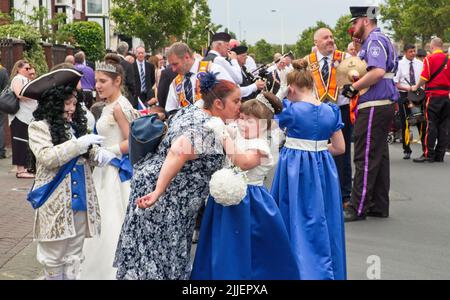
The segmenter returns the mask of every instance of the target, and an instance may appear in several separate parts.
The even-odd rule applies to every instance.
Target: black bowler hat
[[[212,37],[212,42],[219,41],[229,42],[231,39],[231,35],[225,32],[217,32],[219,33],[215,33]]]
[[[237,46],[231,49],[231,51],[235,52],[238,55],[242,54],[247,53],[248,49],[248,47],[241,45],[242,46]]]
[[[75,89],[79,81],[83,75],[78,71],[74,69],[60,69],[47,73],[28,83],[23,87],[19,95],[22,96],[37,100],[40,100],[44,92],[54,87],[61,86],[70,86]]]
[[[370,19],[377,19],[380,10],[378,6],[353,6],[349,8],[351,13],[352,18],[351,18],[350,22],[352,22],[357,19],[363,17],[367,17]]]

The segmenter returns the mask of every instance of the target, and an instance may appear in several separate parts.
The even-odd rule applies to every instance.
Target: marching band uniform
[[[408,87],[416,84],[420,79],[420,74],[423,68],[423,64],[419,59],[415,58],[411,61],[404,57],[399,63],[397,72],[394,78],[394,82],[399,85]],[[407,117],[409,116],[410,110],[408,106],[409,102],[407,97],[408,93],[405,91],[399,90],[400,96],[398,103],[401,118],[402,126],[402,138],[403,150],[405,155],[404,159],[409,159],[412,152],[410,147],[409,134],[409,126],[407,123]],[[422,137],[423,129],[425,129],[423,122],[417,124],[420,136]]]
[[[446,149],[449,144],[450,138],[449,132],[450,122],[450,102],[449,98],[450,88],[450,58],[441,50],[437,50],[424,59],[424,67],[421,76],[421,80],[425,81],[426,102],[424,110],[426,121],[426,128],[424,140],[424,155],[420,158],[414,159],[414,162],[422,162],[426,160],[430,162],[443,162]],[[430,77],[437,73],[433,79]],[[436,145],[436,138],[438,141]],[[440,68],[442,68],[439,73]]]
[[[340,108],[342,121],[344,122],[344,126],[342,130],[345,142],[345,153],[341,155],[334,157],[339,176],[343,202],[348,202],[351,196],[352,182],[351,155],[351,145],[352,131],[353,127],[350,120],[350,110],[349,99],[339,94],[339,89],[336,80],[336,69],[343,60],[351,56],[347,53],[337,50],[328,56],[324,56],[318,50],[314,51],[305,58],[308,62],[313,76],[316,95],[320,101],[326,102],[330,101],[337,104]],[[328,68],[327,70],[324,69],[325,63]]]
[[[228,60],[228,58],[223,57],[220,53],[214,50],[210,50],[203,60],[206,61],[210,61],[222,67],[229,75],[232,79],[231,81],[237,84],[241,84],[243,79],[241,72],[241,68],[238,63],[236,59]],[[228,33],[220,32],[215,34],[212,38],[212,42],[219,41],[230,42],[231,37]]]
[[[367,62],[367,69],[370,73],[371,68],[381,68],[386,72],[383,78],[369,88],[365,94],[359,96],[356,121],[354,127],[354,158],[355,172],[351,200],[344,212],[346,222],[366,219],[366,215],[380,217],[389,217],[389,199],[390,177],[389,150],[387,141],[388,131],[394,115],[394,104],[397,100],[399,95],[394,83],[393,79],[397,66],[397,56],[394,46],[388,37],[382,33],[380,29],[376,26],[363,42],[358,56]],[[353,19],[368,16],[370,7],[350,7]],[[344,95],[350,95],[346,92],[353,87],[349,85],[344,87]],[[359,92],[353,89],[352,93]]]
[[[240,83],[241,97],[242,101],[247,101],[245,100],[253,99],[257,96],[258,92],[258,91],[257,87],[255,82],[254,84],[254,76],[248,71],[246,64],[241,66],[241,71],[243,80],[241,84]],[[245,46],[237,46],[230,50],[232,51],[239,55],[246,53],[247,53],[248,48]]]

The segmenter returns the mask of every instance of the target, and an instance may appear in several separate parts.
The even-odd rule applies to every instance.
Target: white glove
[[[93,134],[87,134],[83,136],[82,136],[77,139],[77,142],[79,146],[80,150],[80,155],[86,153],[89,147],[90,146],[94,144],[99,144],[101,145],[103,143],[104,137],[99,135]]]
[[[209,129],[211,129],[214,133],[217,139],[219,139],[222,143],[226,137],[230,137],[226,126],[224,122],[220,118],[216,117],[212,117],[208,122],[206,122],[204,126]]]
[[[95,160],[98,164],[99,167],[103,167],[107,165],[112,159],[116,158],[116,155],[113,153],[109,151],[104,148],[99,148],[98,152],[95,158]]]

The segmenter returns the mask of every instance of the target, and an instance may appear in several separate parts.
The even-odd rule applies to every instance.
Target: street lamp
[[[280,11],[276,9],[272,9],[271,12],[276,13],[278,12],[280,14],[281,30],[281,40],[282,54],[284,54],[284,22],[283,15]]]

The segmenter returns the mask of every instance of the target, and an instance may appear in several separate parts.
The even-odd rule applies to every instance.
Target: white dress
[[[130,192],[130,181],[120,182],[118,169],[110,165],[100,168],[94,168],[93,177],[99,204],[101,220],[101,235],[85,241],[83,251],[85,259],[81,267],[81,279],[107,280],[116,278],[116,269],[112,266],[119,236],[128,204]],[[99,119],[96,124],[98,134],[105,137],[104,144],[105,148],[116,145],[123,141],[122,133],[118,124],[114,119],[113,112],[115,105],[120,105],[129,123],[138,116],[137,112],[125,97],[121,96],[119,99],[105,106]]]

